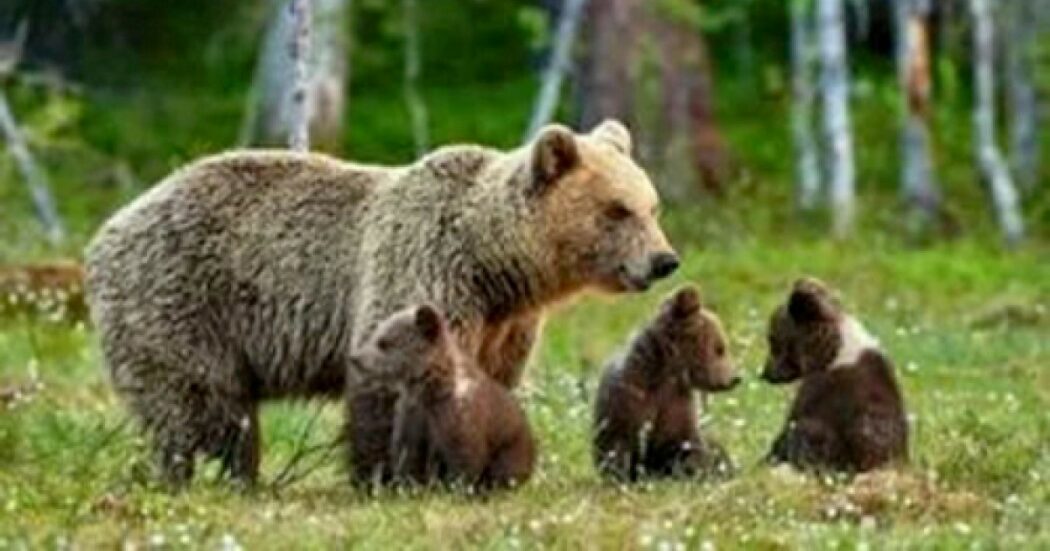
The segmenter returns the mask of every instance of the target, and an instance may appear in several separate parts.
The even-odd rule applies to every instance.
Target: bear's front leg
[[[701,435],[693,398],[686,399],[672,399],[662,403],[646,452],[645,465],[647,472],[655,476],[698,477],[732,473],[733,467],[727,453],[720,445],[709,441]]]
[[[542,316],[537,312],[531,312],[521,316],[508,319],[486,330],[478,353],[479,364],[485,372],[502,385],[508,388],[513,388],[519,383],[524,366],[539,335],[542,324]]]
[[[345,435],[349,445],[349,459],[352,482],[359,487],[373,487],[389,483],[393,477],[393,467],[390,455],[399,396],[396,391],[386,389],[352,390],[348,403],[348,417]]]

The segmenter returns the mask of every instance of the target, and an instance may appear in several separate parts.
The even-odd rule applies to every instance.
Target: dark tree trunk
[[[580,74],[581,99],[580,124],[585,129],[590,128],[607,118],[616,118],[626,122],[631,120],[632,86],[631,70],[633,53],[636,40],[636,0],[590,0],[585,11],[584,37],[588,46]]]

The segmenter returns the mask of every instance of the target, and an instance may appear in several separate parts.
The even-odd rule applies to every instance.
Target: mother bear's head
[[[655,281],[671,275],[678,267],[680,261],[658,224],[659,204],[657,193],[647,175],[631,158],[631,138],[627,129],[619,122],[607,120],[587,134],[576,134],[561,125],[551,125],[544,128],[527,148],[530,160],[529,169],[521,174],[529,180],[524,187],[531,203],[536,230],[534,234],[551,256],[543,264],[556,271],[555,278],[568,287],[593,287],[612,292],[643,291]]]

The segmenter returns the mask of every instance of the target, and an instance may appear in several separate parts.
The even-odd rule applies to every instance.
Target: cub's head
[[[549,256],[542,261],[560,285],[567,287],[594,287],[613,292],[643,291],[655,281],[668,276],[678,267],[679,260],[658,224],[658,196],[647,175],[631,158],[631,136],[620,122],[605,121],[587,134],[577,134],[559,125],[546,126],[528,147],[529,169],[518,176],[529,179],[524,184],[529,204],[533,205],[535,232]]]
[[[351,359],[350,384],[391,386],[416,384],[427,378],[452,373],[457,356],[456,348],[443,315],[433,305],[425,304],[400,310],[381,323],[373,333],[371,338],[354,353]]]
[[[864,350],[877,348],[877,343],[864,329],[857,320],[845,313],[828,288],[820,281],[808,277],[797,280],[786,302],[777,308],[770,320],[768,338],[770,352],[761,378],[772,383],[787,383],[809,374],[855,363]]]
[[[728,350],[728,340],[719,318],[712,312],[703,307],[698,290],[694,287],[686,287],[677,291],[664,303],[652,329],[658,332],[662,348],[665,352],[665,368],[669,374],[680,377],[687,386],[710,392],[729,390],[741,381]]]

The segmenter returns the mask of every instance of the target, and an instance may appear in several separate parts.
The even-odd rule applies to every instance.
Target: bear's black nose
[[[651,280],[662,279],[671,275],[679,267],[680,262],[677,256],[672,253],[661,252],[653,255],[651,262],[650,277]]]

